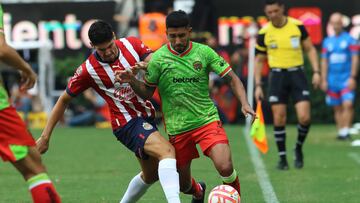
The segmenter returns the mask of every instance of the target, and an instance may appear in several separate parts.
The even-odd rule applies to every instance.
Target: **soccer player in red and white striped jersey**
[[[113,132],[117,139],[129,149],[135,153],[141,165],[142,172],[133,178],[121,202],[134,202],[140,198],[137,194],[144,193],[151,184],[159,179],[165,193],[168,202],[175,203],[180,202],[179,195],[179,178],[176,169],[175,151],[171,144],[164,138],[159,133],[153,121],[155,114],[154,108],[148,100],[143,100],[136,94],[128,83],[123,83],[115,82],[114,71],[129,71],[140,61],[149,61],[153,52],[138,39],[134,37],[121,38],[116,40],[115,35],[110,25],[103,21],[97,21],[91,25],[88,33],[91,44],[95,50],[81,66],[79,66],[74,75],[69,82],[65,91],[57,101],[45,128],[37,143],[39,151],[43,153],[48,150],[50,137],[53,129],[58,121],[62,116],[67,106],[71,99],[88,88],[92,88],[100,94],[106,101],[110,108]],[[141,73],[138,73],[137,77],[141,78]],[[157,169],[159,173],[154,173]]]

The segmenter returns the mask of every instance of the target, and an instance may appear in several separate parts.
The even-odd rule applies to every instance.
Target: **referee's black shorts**
[[[303,70],[302,66],[290,68],[287,69],[271,68],[270,76],[269,81],[269,100],[270,104],[287,104],[289,96],[291,96],[294,103],[301,101],[310,101],[310,94],[308,86],[306,77]]]

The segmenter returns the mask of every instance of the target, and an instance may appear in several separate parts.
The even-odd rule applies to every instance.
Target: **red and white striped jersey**
[[[76,96],[88,88],[93,88],[96,92],[103,97],[109,106],[111,115],[112,128],[115,129],[125,126],[131,119],[136,117],[151,118],[155,118],[155,111],[153,106],[150,101],[144,100],[137,95],[135,93],[128,83],[121,84],[119,83],[115,83],[115,70],[124,70],[129,69],[138,62],[146,58],[152,51],[138,39],[134,37],[126,37],[114,41],[119,49],[119,57],[114,63],[105,63],[97,56],[96,52],[92,53],[84,63],[80,66],[78,68],[69,82],[66,89],[67,93],[72,96]]]

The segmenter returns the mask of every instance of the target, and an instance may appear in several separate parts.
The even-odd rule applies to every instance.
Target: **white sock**
[[[179,180],[179,175],[176,168],[176,160],[171,158],[167,158],[162,160],[159,162],[158,172],[160,183],[162,187],[168,202],[169,203],[180,203],[180,199],[179,195],[180,191]]]
[[[349,133],[349,128],[347,127],[343,127],[345,128],[341,128],[339,131],[339,135],[343,137],[347,136]]]
[[[138,201],[145,193],[147,190],[151,185],[152,184],[146,184],[141,177],[140,173],[134,177],[130,182],[126,191],[120,202],[121,203],[134,203]]]

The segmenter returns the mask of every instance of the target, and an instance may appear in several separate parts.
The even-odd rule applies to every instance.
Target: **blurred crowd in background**
[[[115,9],[104,16],[100,16],[89,8],[87,15],[93,18],[108,18],[117,29],[117,37],[122,37],[132,35],[140,37],[143,42],[155,51],[166,42],[165,25],[165,17],[169,11],[181,9],[189,13],[192,19],[193,31],[193,40],[210,46],[229,63],[245,85],[247,84],[248,70],[248,47],[249,35],[246,29],[255,23],[258,28],[264,25],[267,21],[262,12],[262,0],[257,0],[248,4],[226,0],[119,0],[115,1],[100,1],[78,2],[82,6],[93,3],[95,8],[100,4],[110,4],[106,7]],[[88,90],[85,94],[72,103],[63,120],[64,125],[74,126],[95,125],[99,127],[109,127],[108,121],[109,117],[107,106],[103,100],[92,90]],[[36,125],[41,127],[42,123],[41,119],[46,119],[46,113],[38,93],[37,87],[27,92],[21,92],[16,84],[19,79],[17,74],[3,69],[1,74],[9,91],[13,103],[26,121],[33,120],[34,113],[39,121]],[[219,111],[221,119],[224,123],[239,123],[244,121],[238,103],[226,81],[211,73],[210,78],[209,91]],[[64,58],[64,50],[57,48],[54,44],[55,90],[60,91],[65,89],[67,81],[71,74],[88,55],[91,50],[87,47],[83,46],[77,50],[67,50],[69,56]],[[321,8],[323,13],[320,17],[320,30],[314,29],[315,21],[307,27],[316,39],[320,31],[321,37],[327,35],[326,23],[331,12],[322,6],[327,4],[326,0],[315,2],[298,0],[291,3],[295,7],[311,7],[306,14],[315,15],[314,8]],[[321,105],[313,114],[321,121],[332,122],[331,109],[326,107],[324,101],[324,94],[318,91],[314,93],[313,102],[314,106]],[[341,5],[341,1],[334,1],[333,9],[343,9],[348,16],[347,29],[360,26],[360,13],[356,13],[356,8],[360,8],[360,4],[353,0],[354,8],[348,8],[344,5],[337,7],[335,5]],[[12,12],[21,5],[26,9],[24,3],[51,4],[59,3],[59,1],[18,1],[3,1],[5,11]],[[38,73],[38,54],[36,49],[20,49],[19,52],[31,65]],[[153,98],[154,105],[159,112],[158,123],[161,119],[160,106],[160,98],[156,93]],[[266,121],[271,123],[271,112],[266,102],[264,108]],[[12,22],[8,23],[13,26],[17,22],[24,20],[25,16],[16,16],[12,15]],[[262,74],[265,86],[269,72],[269,68],[266,64]],[[86,17],[77,17],[74,23],[79,23],[85,26]],[[222,31],[224,24],[229,31],[225,37]],[[75,12],[76,5],[73,10],[64,10],[69,13]],[[62,1],[68,3],[78,3],[75,1]],[[79,36],[82,32],[80,27],[77,31]],[[311,15],[308,19],[318,19]],[[51,20],[51,16],[41,20]],[[316,47],[320,49],[321,40]],[[52,99],[56,101],[56,96],[52,95]],[[11,40],[16,40],[13,33]],[[289,121],[292,122],[291,111]],[[103,7],[100,12],[105,12]],[[15,28],[11,27],[14,34]],[[359,116],[354,117],[359,120]],[[308,10],[303,8],[304,12]]]

